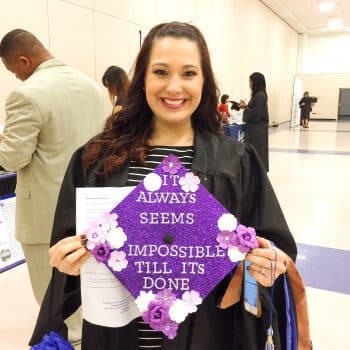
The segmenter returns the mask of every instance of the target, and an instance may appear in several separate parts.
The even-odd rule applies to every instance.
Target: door
[[[350,118],[350,88],[343,88],[339,89],[339,102],[338,115],[338,119],[346,119]]]

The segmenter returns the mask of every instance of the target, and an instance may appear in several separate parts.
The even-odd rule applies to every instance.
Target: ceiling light
[[[319,10],[323,12],[326,12],[330,11],[335,7],[335,3],[333,2],[323,2],[319,4]]]
[[[331,19],[328,23],[328,27],[333,28],[337,28],[341,26],[343,22],[343,20],[338,18],[333,18],[335,19]]]

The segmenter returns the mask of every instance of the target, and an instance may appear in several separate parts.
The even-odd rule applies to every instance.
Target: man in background
[[[37,302],[41,304],[51,276],[48,252],[55,208],[59,190],[68,163],[74,150],[102,129],[102,95],[96,83],[81,73],[73,69],[54,57],[32,33],[21,29],[15,29],[4,36],[0,43],[0,56],[4,66],[23,82],[8,97],[6,103],[6,117],[2,140],[0,144],[0,166],[9,171],[17,171],[16,202],[16,237],[21,243],[28,267],[32,288]],[[72,320],[67,321],[69,338],[74,345],[79,343],[81,330],[80,315],[75,315]]]

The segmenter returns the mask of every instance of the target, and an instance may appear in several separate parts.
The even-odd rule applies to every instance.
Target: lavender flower
[[[231,247],[236,246],[238,245],[238,241],[237,234],[234,232],[227,231],[223,231],[218,234],[216,239],[219,244],[220,247],[224,249],[227,249]]]
[[[98,245],[105,243],[106,239],[106,234],[99,226],[96,222],[92,222],[89,226],[86,232],[87,239],[87,249],[92,250]]]
[[[162,331],[169,339],[173,339],[175,338],[177,334],[177,330],[179,325],[176,322],[170,321],[169,322],[165,324]]]
[[[98,245],[91,251],[97,261],[100,262],[105,263],[108,259],[110,255],[111,250],[109,245],[108,243],[104,243],[99,245]]]
[[[155,299],[165,305],[170,306],[176,299],[176,297],[174,293],[169,289],[165,289],[157,293]]]
[[[163,331],[166,325],[171,321],[169,315],[169,306],[168,306],[161,302],[157,301],[151,301],[148,306],[148,311],[144,312],[142,316],[143,320],[149,324],[151,328],[152,328],[159,331]]]
[[[177,174],[178,170],[181,169],[182,164],[181,163],[177,157],[173,155],[170,155],[164,159],[161,164],[164,172],[168,172],[170,174]]]
[[[243,226],[245,225],[239,224],[236,229],[237,236],[238,240],[238,247],[241,252],[246,253],[258,247],[259,246],[258,242],[256,238],[256,233],[254,228]]]

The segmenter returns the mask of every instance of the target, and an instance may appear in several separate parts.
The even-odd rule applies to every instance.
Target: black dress
[[[250,145],[240,143],[224,136],[197,132],[195,136],[194,157],[191,170],[198,175],[203,185],[244,225],[255,227],[259,235],[272,241],[295,260],[297,252],[295,242],[289,230],[280,207],[260,159]],[[270,292],[268,288],[261,287],[262,318],[257,318],[246,312],[242,301],[224,310],[220,310],[217,306],[227,287],[231,277],[227,276],[209,294],[200,306],[195,314],[191,314],[180,326],[177,337],[173,340],[163,338],[162,350],[260,350],[264,348],[268,318]],[[83,186],[126,186],[128,179],[129,166],[123,167],[107,178],[99,176],[102,160],[92,173],[86,174],[82,171],[81,158],[85,149],[81,148],[74,154],[66,173],[61,189],[56,211],[51,245],[75,232],[75,188]],[[81,303],[79,277],[65,275],[54,269],[52,278],[44,299],[30,344],[41,342],[42,336],[52,329],[66,337],[67,330],[63,322]],[[84,322],[83,329],[82,350],[138,350],[138,327],[136,319],[126,326],[119,328],[103,327]],[[275,350],[285,349],[286,339],[285,335],[286,325],[283,281],[279,278],[276,282],[273,316]]]
[[[243,121],[247,124],[245,125],[246,131],[245,138],[245,142],[250,144],[254,146],[260,157],[264,166],[266,171],[270,170],[269,169],[268,138],[268,126],[269,118],[266,94],[262,91],[258,91],[252,98],[249,102],[243,113]]]

